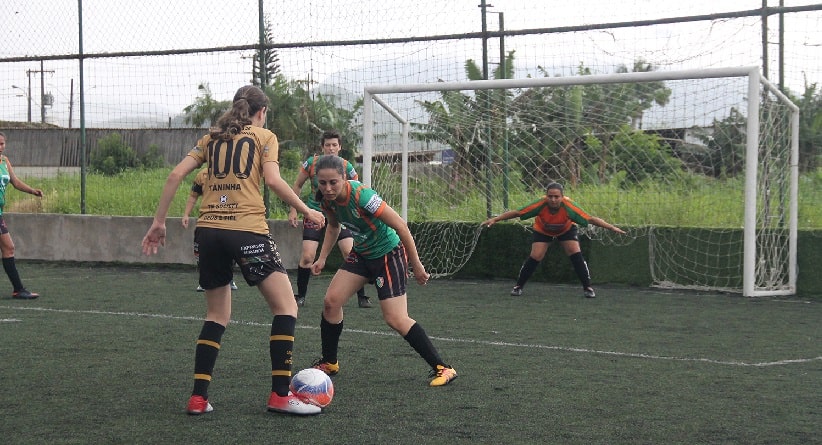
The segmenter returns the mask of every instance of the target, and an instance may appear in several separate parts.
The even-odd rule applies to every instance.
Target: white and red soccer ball
[[[312,368],[307,368],[296,373],[292,378],[290,388],[292,393],[304,402],[323,408],[330,404],[334,395],[334,388],[330,377],[324,372],[318,369]]]

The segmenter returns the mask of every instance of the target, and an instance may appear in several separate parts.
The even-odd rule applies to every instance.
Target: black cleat
[[[13,292],[12,297],[14,299],[23,299],[27,300],[39,298],[39,294],[31,292],[25,289],[21,289],[21,290]]]

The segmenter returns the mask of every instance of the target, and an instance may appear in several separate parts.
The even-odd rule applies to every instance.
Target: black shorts
[[[250,286],[256,286],[273,272],[287,273],[280,256],[276,244],[270,234],[257,234],[252,232],[198,227],[195,231],[194,241],[195,249],[198,253],[199,285],[206,290],[228,285],[233,278],[233,265],[236,261],[244,278]]]
[[[0,215],[0,235],[1,235],[9,233],[9,230],[4,219],[2,215]]]
[[[305,240],[320,242],[323,238],[325,231],[325,227],[320,227],[308,219],[304,218],[303,221],[303,235],[302,239]],[[347,238],[353,238],[353,235],[350,230],[346,228],[343,223],[337,241],[340,241]]]
[[[550,243],[555,240],[562,241],[579,241],[578,234],[578,230],[576,225],[574,223],[569,230],[559,235],[555,236],[551,236],[540,233],[536,231],[533,232],[533,237],[532,242],[539,242]]]
[[[375,284],[379,301],[394,297],[401,296],[406,294],[408,271],[407,256],[404,247],[401,243],[394,249],[382,257],[374,259],[366,259],[352,250],[346,258],[340,269],[368,278],[369,283]]]

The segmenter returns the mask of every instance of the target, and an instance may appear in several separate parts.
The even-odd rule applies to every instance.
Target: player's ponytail
[[[244,127],[251,124],[251,117],[263,108],[268,106],[269,101],[268,98],[260,88],[252,85],[247,85],[239,89],[234,96],[231,109],[225,112],[217,121],[210,131],[210,135],[213,139],[230,140],[242,131]]]

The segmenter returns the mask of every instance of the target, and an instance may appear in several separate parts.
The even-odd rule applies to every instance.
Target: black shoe
[[[589,287],[588,287],[584,289],[584,297],[587,298],[595,298],[596,296],[595,292],[594,292],[593,288]]]
[[[303,307],[305,304],[305,297],[300,296],[295,294],[294,296],[297,303],[298,307]]]
[[[371,308],[372,304],[369,297],[365,296],[359,297],[358,295],[358,306],[361,308]]]
[[[518,286],[515,286],[512,290],[510,294],[512,296],[521,296],[523,292],[523,291],[522,287]]]
[[[23,299],[27,300],[39,298],[39,294],[35,293],[33,293],[25,289],[21,289],[23,290],[15,291],[13,292],[12,297],[14,299]]]

